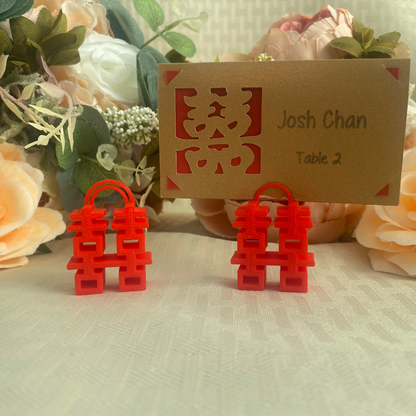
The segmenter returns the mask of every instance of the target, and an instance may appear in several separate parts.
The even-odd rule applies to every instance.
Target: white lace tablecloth
[[[28,266],[0,272],[0,416],[63,415],[218,416],[337,415],[416,415],[416,280],[374,272],[366,255],[367,250],[356,243],[317,245],[310,247],[315,254],[316,267],[310,269],[309,294],[279,293],[279,268],[269,268],[267,288],[264,292],[246,292],[236,290],[237,268],[229,263],[237,243],[209,237],[192,214],[169,213],[165,215],[163,224],[147,234],[147,248],[153,252],[153,264],[148,267],[148,289],[143,292],[118,293],[117,269],[110,269],[104,295],[74,296],[74,272],[65,269],[72,252],[71,240],[61,240],[50,244],[53,254],[32,256]],[[114,235],[108,237],[110,249],[114,249]]]

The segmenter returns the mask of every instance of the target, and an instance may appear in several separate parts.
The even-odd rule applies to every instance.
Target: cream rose
[[[81,59],[80,63],[74,66],[77,71],[88,76],[94,83],[95,91],[103,94],[110,100],[119,102],[130,107],[139,104],[143,104],[143,99],[139,90],[137,82],[136,56],[139,51],[137,48],[120,39],[114,39],[108,36],[94,34],[88,37],[79,49]]]
[[[34,168],[25,162],[25,155],[22,148],[13,144],[3,143],[0,148],[0,269],[20,266],[28,263],[27,256],[33,254],[39,245],[49,241],[65,231],[65,224],[60,213],[51,209],[38,207],[42,191],[43,173],[38,169]]]
[[[416,277],[416,148],[405,153],[401,185],[400,202],[398,206],[367,206],[363,216],[355,231],[355,235],[359,243],[370,248],[368,255],[375,270],[408,276]]]

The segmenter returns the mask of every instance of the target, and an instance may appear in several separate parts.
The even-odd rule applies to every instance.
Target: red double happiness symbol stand
[[[231,264],[239,264],[238,275],[238,290],[264,290],[266,279],[266,266],[280,266],[280,290],[284,292],[308,292],[308,277],[307,268],[315,265],[313,253],[308,253],[308,238],[307,229],[313,227],[309,206],[299,206],[299,202],[293,200],[289,190],[281,184],[270,183],[257,190],[254,200],[250,200],[248,204],[237,208],[236,213],[237,218],[232,227],[240,229],[237,236],[237,250],[231,260]],[[288,197],[288,206],[278,206],[277,215],[274,226],[279,229],[279,251],[266,251],[268,243],[268,229],[272,221],[268,215],[270,207],[259,205],[259,197],[264,190],[271,187],[276,187],[282,189]]]
[[[103,293],[105,282],[105,268],[110,267],[119,267],[119,291],[137,291],[146,289],[146,265],[152,264],[151,252],[145,252],[145,230],[149,225],[145,207],[136,207],[134,197],[130,189],[122,183],[114,180],[103,180],[92,186],[86,195],[83,209],[75,210],[68,216],[72,220],[68,227],[68,231],[76,233],[73,239],[73,251],[74,255],[70,260],[67,266],[67,270],[77,270],[75,277],[75,295],[97,294]],[[125,202],[125,208],[115,208],[111,228],[117,231],[117,254],[104,254],[105,248],[105,232],[110,222],[104,218],[107,210],[95,208],[94,203],[95,199],[99,193],[108,189],[115,190],[121,194]]]

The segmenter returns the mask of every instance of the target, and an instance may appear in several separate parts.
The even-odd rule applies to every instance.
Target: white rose
[[[81,59],[79,64],[75,65],[77,71],[87,75],[94,82],[95,90],[101,92],[111,99],[117,101],[130,107],[139,104],[143,104],[143,99],[137,84],[136,56],[139,51],[135,46],[131,45],[120,39],[115,39],[104,35],[94,34],[86,38],[79,50]]]

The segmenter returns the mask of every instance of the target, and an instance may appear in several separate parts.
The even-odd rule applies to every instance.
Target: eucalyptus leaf
[[[34,0],[6,0],[5,2],[12,6],[11,7],[5,6],[5,11],[0,13],[0,22],[21,16],[27,12],[32,8],[34,4]]]
[[[150,53],[157,62],[158,63],[170,63],[169,59],[156,50],[150,46],[147,46],[140,50],[143,51]]]
[[[121,181],[129,187],[131,186],[133,182],[133,178],[134,170],[127,169],[123,169],[123,167],[132,168],[130,169],[135,169],[135,163],[131,160],[125,160],[120,166],[118,170],[118,175]]]
[[[62,206],[66,211],[71,212],[76,209],[81,209],[84,204],[85,195],[81,191],[79,187],[76,182],[75,175],[76,164],[73,167],[65,171],[61,169],[58,170],[56,178],[59,184],[60,190],[60,202]]]
[[[200,29],[201,29],[199,25],[196,23],[194,19],[193,19],[188,22],[184,22],[183,25],[192,31],[199,33]]]
[[[208,21],[209,17],[208,13],[204,11],[202,11],[197,18],[197,19],[201,21],[201,23],[206,23]]]
[[[109,179],[116,180],[116,173],[113,171],[109,171],[105,170],[102,166],[97,163],[83,159],[76,165],[75,174],[75,179],[78,186],[81,191],[86,194],[91,187],[96,183],[102,180]],[[98,197],[101,198],[111,195],[114,191],[112,189],[101,192]]]
[[[107,16],[110,21],[111,27],[113,30],[113,23],[118,20],[114,18],[114,12],[112,16],[110,11],[116,12],[117,14],[123,21],[136,41],[136,46],[138,47],[144,44],[144,38],[143,34],[141,30],[134,19],[128,11],[122,6],[118,0],[102,0],[101,3],[106,8],[107,12]],[[122,35],[119,29],[120,25],[118,23],[118,27],[114,33],[117,38],[126,39],[119,35]]]
[[[377,40],[379,43],[384,42],[389,42],[393,44],[393,48],[397,46],[397,44],[399,41],[401,36],[400,32],[394,31],[396,32],[389,32],[384,34],[379,37],[378,38]]]
[[[152,187],[152,191],[159,199],[160,197],[160,178],[159,178],[155,180],[153,185]]]
[[[28,38],[38,43],[43,38],[43,34],[40,28],[34,23],[25,17],[21,16],[10,20],[10,28],[12,35],[14,44],[23,43],[26,38]]]
[[[348,37],[338,37],[340,38],[333,39],[330,43],[331,46],[337,49],[339,49],[348,53],[352,55],[357,58],[362,58],[364,52],[362,47],[360,43],[356,40],[354,38]]]
[[[97,147],[97,140],[96,136],[94,132],[86,123],[81,120],[77,120],[73,134],[74,142],[74,147],[81,153],[86,153],[94,151]]]
[[[178,18],[180,18],[182,15],[185,9],[185,8],[184,4],[181,1],[175,0],[171,2],[170,7],[171,9]]]
[[[153,175],[153,179],[157,179],[160,178],[160,164],[159,153],[157,153],[152,156],[148,158],[147,166],[150,167],[154,167],[155,169],[155,171]]]
[[[177,32],[166,32],[162,37],[171,47],[181,54],[186,57],[193,57],[196,52],[196,47],[192,40],[186,36]]]
[[[15,5],[16,1],[17,0],[0,0],[0,13],[3,13],[9,10]]]
[[[127,25],[118,13],[117,11],[113,10],[108,10],[107,17],[110,22],[111,27],[116,38],[122,39],[126,42],[139,48],[142,44],[139,44]]]
[[[144,101],[144,105],[151,108],[156,111],[158,107],[157,84],[158,86],[158,64],[151,54],[146,51],[140,51],[137,55],[137,71],[138,85],[142,93]]]
[[[64,133],[65,141],[64,150],[62,150],[62,143],[58,142],[56,144],[55,150],[57,161],[58,159],[58,164],[63,170],[67,170],[71,168],[76,165],[77,161],[79,158],[79,152],[75,147],[72,151],[71,149],[68,134],[65,128]]]
[[[48,145],[43,147],[42,146],[43,155],[40,161],[39,165],[40,169],[44,172],[48,172],[49,168],[51,164],[57,166],[58,166],[55,150],[55,146],[51,144]],[[45,186],[45,181],[44,184]]]
[[[83,110],[81,115],[77,117],[77,121],[81,121],[88,125],[94,133],[97,141],[97,147],[103,144],[109,144],[111,141],[111,136],[107,125],[104,119],[100,113],[95,109],[89,106],[83,105]],[[87,156],[94,158],[96,157],[96,148],[90,152],[87,153]]]
[[[117,149],[114,145],[110,144],[103,144],[98,147],[96,157],[98,161],[106,170],[110,171],[113,169],[114,165],[114,161],[117,157],[118,153]]]
[[[148,23],[152,30],[156,32],[158,27],[164,23],[164,14],[162,9],[158,3],[154,0],[133,0],[133,3],[136,10],[144,19]]]

